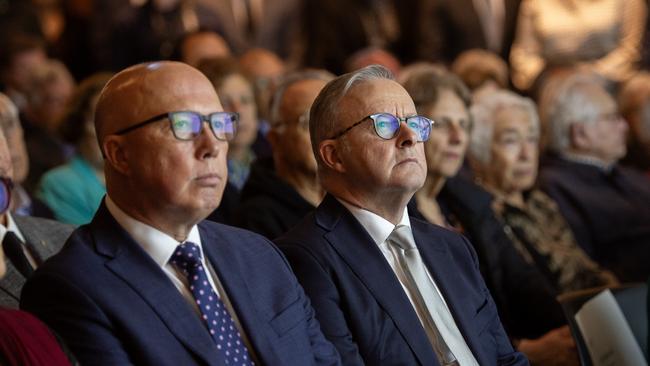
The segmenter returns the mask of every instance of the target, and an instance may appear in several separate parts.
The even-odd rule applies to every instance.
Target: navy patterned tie
[[[200,250],[196,244],[188,242],[179,245],[169,261],[183,272],[188,279],[191,291],[209,331],[227,365],[254,365],[240,334],[236,327],[232,318],[224,304],[209,283],[206,271],[202,264]]]

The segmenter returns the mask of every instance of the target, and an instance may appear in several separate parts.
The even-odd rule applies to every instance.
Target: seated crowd
[[[220,1],[81,1],[58,5],[9,1],[0,19],[0,59],[0,365],[567,365],[580,365],[576,343],[557,297],[584,290],[647,282],[650,278],[650,75],[644,68],[647,5],[639,0],[599,0],[569,5],[567,0],[502,1],[499,17],[476,1],[423,0],[362,2],[241,1],[222,9]],[[580,21],[591,14],[603,24]],[[466,6],[475,12],[463,17]]]

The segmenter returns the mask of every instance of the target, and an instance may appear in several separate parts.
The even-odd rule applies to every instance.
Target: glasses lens
[[[202,121],[200,115],[192,112],[172,112],[169,116],[172,126],[173,132],[176,138],[182,140],[191,140],[200,133]]]
[[[236,124],[239,118],[238,113],[224,112],[217,112],[210,115],[211,126],[216,138],[222,140],[228,141],[232,140],[235,136],[236,132]]]
[[[394,116],[390,114],[384,113],[369,116],[373,119],[375,130],[378,136],[384,139],[392,139],[398,131],[400,125],[400,121]]]
[[[0,179],[0,213],[2,213],[6,212],[9,207],[10,201],[10,197],[11,193],[9,187],[9,181],[6,179]]]
[[[428,118],[420,116],[415,116],[407,118],[407,126],[412,130],[418,134],[419,140],[417,141],[427,141],[429,137],[431,129],[431,122]]]

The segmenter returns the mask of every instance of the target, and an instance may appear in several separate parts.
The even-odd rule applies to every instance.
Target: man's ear
[[[589,128],[582,123],[574,123],[570,125],[569,133],[570,135],[570,145],[579,149],[585,149],[591,147],[591,141],[588,134],[587,128]]]
[[[101,147],[103,152],[106,164],[108,164],[121,174],[128,175],[130,170],[127,151],[124,148],[124,137],[116,135],[109,135],[105,137]]]
[[[329,169],[342,173],[346,170],[343,163],[340,158],[340,154],[339,145],[336,140],[329,139],[322,141],[319,145],[319,150],[320,157],[326,167]]]

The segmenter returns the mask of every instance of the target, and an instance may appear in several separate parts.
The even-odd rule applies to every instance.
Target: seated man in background
[[[39,266],[44,260],[58,251],[62,246],[72,231],[73,227],[49,220],[25,216],[13,216],[9,210],[12,197],[12,185],[13,170],[12,161],[2,129],[0,129],[0,239],[5,257],[0,265],[6,267],[6,274],[0,281],[0,307],[18,308],[22,287],[35,268]]]
[[[195,365],[254,364],[278,365],[341,364],[336,350],[323,336],[308,300],[283,256],[269,241],[251,232],[203,221],[219,204],[227,177],[226,158],[228,143],[236,132],[237,115],[223,111],[217,94],[207,78],[191,66],[176,62],[157,62],[133,66],[120,72],[111,79],[101,93],[96,108],[95,125],[100,146],[105,157],[106,196],[92,222],[74,232],[63,251],[45,264],[27,283],[20,306],[37,315],[62,336],[83,365]]]
[[[314,100],[320,91],[329,80],[333,79],[333,75],[325,71],[305,71],[291,74],[281,83],[274,96],[271,110],[272,122],[267,138],[271,144],[273,153],[272,158],[260,159],[253,163],[250,175],[241,193],[241,203],[235,222],[238,226],[255,231],[271,239],[278,237],[296,224],[319,204],[323,197],[323,192],[316,174],[316,162],[312,153],[309,132],[309,110]]]
[[[406,206],[416,191],[422,187],[427,173],[423,144],[430,136],[432,121],[417,114],[413,101],[385,67],[374,65],[339,77],[327,84],[316,99],[310,111],[310,136],[322,186],[328,193],[318,208],[293,229],[277,240],[311,299],[326,336],[333,342],[341,354],[345,365],[527,365],[526,357],[514,351],[500,322],[494,302],[479,272],[475,253],[470,243],[459,234],[410,217]]]
[[[650,272],[650,185],[650,180],[639,172],[620,166],[617,162],[625,156],[627,125],[618,112],[616,103],[599,82],[591,77],[577,73],[564,81],[555,91],[547,111],[550,135],[549,148],[554,155],[541,168],[539,182],[542,189],[558,203],[560,211],[569,224],[577,242],[592,258],[615,273],[621,281],[646,281]]]

